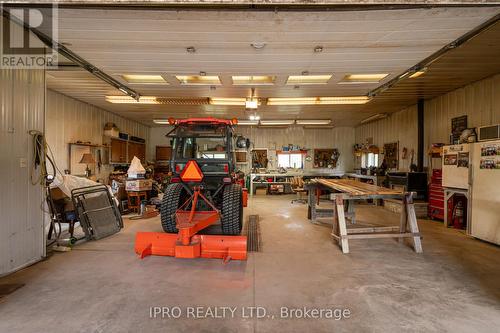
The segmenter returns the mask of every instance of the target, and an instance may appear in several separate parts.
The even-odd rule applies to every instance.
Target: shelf
[[[296,150],[288,151],[276,150],[276,153],[279,154],[307,154],[307,150]]]
[[[84,146],[100,148],[109,148],[109,146],[95,144],[87,143],[82,143],[70,142],[69,145],[73,145]]]

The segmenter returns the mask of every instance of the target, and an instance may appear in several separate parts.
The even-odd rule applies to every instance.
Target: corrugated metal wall
[[[373,138],[373,144],[382,149],[384,144],[399,141],[399,151],[401,152],[404,147],[406,147],[409,153],[413,148],[415,151],[415,157],[414,161],[416,164],[417,140],[417,108],[416,105],[392,114],[387,118],[371,123],[359,126],[355,130],[356,143],[363,143],[369,138]],[[410,162],[410,156],[405,160],[400,158],[399,163],[399,167],[402,171],[408,169]]]
[[[425,147],[429,147],[430,144],[439,142],[448,143],[451,130],[451,119],[459,116],[468,115],[468,127],[475,127],[496,124],[500,124],[500,74],[493,76],[471,84],[434,99],[425,102]]]
[[[89,141],[94,144],[102,144],[103,130],[105,123],[112,122],[116,124],[121,131],[136,136],[144,138],[148,145],[150,128],[149,127],[106,111],[92,105],[74,99],[51,90],[47,90],[46,134],[48,143],[51,147],[55,157],[56,163],[61,171],[68,168],[69,160],[68,143],[79,141],[85,142]],[[97,178],[106,178],[112,167],[105,166]]]
[[[451,130],[451,119],[458,116],[467,115],[469,128],[500,123],[500,74],[498,74],[466,86],[439,97],[425,101],[424,112],[424,146],[427,151],[431,144],[439,142],[448,143]],[[415,105],[391,115],[390,117],[376,122],[356,127],[356,143],[362,143],[368,138],[372,138],[375,145],[382,147],[384,143],[399,141],[399,152],[406,146],[408,150],[417,149],[417,107]],[[400,169],[408,170],[409,160],[400,160]],[[425,166],[429,164],[429,159],[425,155],[424,162]]]
[[[243,126],[237,128],[236,132],[246,137],[250,138],[256,148],[275,148],[279,150],[284,146],[289,144],[298,145],[309,149],[320,148],[339,148],[340,156],[336,171],[350,171],[353,167],[354,128],[348,127],[342,127],[330,129],[305,129],[300,126],[293,126],[285,129],[245,127]],[[312,170],[312,162],[306,162],[305,167],[306,170]],[[274,162],[270,167],[275,168],[277,167]],[[271,156],[270,161],[272,162],[276,159]],[[312,158],[313,153],[311,150],[310,154]],[[317,171],[322,169],[313,169]]]
[[[240,134],[249,138],[256,148],[281,149],[282,146],[290,144],[297,145],[310,149],[319,148],[335,148],[339,149],[340,155],[338,167],[334,170],[341,171],[348,171],[352,170],[354,137],[354,128],[344,127],[329,129],[305,129],[299,126],[295,126],[284,129],[269,128],[271,129],[242,126],[236,128],[236,134]],[[169,145],[169,141],[165,137],[171,128],[170,126],[152,128],[150,136],[151,140],[150,151],[153,159],[156,145]],[[305,170],[312,170],[312,162],[305,162]],[[239,165],[244,172],[249,172],[249,166]],[[275,157],[271,156],[270,160],[274,161]],[[270,168],[276,167],[273,163]],[[322,169],[313,169],[317,171]],[[313,155],[312,149],[310,154]]]
[[[45,79],[43,70],[18,70],[0,70],[0,182],[1,186],[0,197],[0,276],[24,267],[41,259],[45,254],[43,213],[41,209],[43,198],[41,185],[31,185],[30,175],[33,152],[32,137],[28,134],[29,130],[44,131]]]

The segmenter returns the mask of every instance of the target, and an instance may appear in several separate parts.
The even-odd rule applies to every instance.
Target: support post
[[[424,166],[424,100],[419,98],[417,105],[417,124],[418,128],[417,137],[418,144],[417,151],[417,170],[422,173]]]

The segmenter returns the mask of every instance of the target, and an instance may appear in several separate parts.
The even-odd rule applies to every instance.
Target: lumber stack
[[[347,179],[313,179],[312,181],[332,189],[339,192],[345,193],[351,196],[362,196],[385,195],[403,195],[403,193],[399,190],[382,187],[353,180]]]

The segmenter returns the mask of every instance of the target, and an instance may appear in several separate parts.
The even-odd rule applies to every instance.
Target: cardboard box
[[[127,180],[126,183],[126,191],[145,191],[152,190],[152,180],[150,179],[139,179],[135,180]]]
[[[258,188],[255,190],[255,194],[258,195],[266,195],[267,193],[267,188]]]

